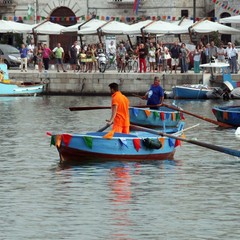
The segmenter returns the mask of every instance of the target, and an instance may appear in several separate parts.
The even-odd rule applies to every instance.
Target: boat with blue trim
[[[240,125],[240,106],[216,106],[212,108],[212,111],[217,120],[218,121],[220,122],[229,124],[233,126],[234,127],[239,127]]]
[[[51,136],[51,145],[56,146],[60,157],[60,163],[80,163],[86,161],[92,160],[96,161],[119,160],[137,161],[138,160],[156,160],[173,159],[176,147],[180,145],[180,140],[142,131],[131,131],[130,134],[114,133],[110,132],[92,132],[80,134],[61,133],[59,134],[46,133]],[[178,132],[173,135],[177,136],[181,135],[184,124],[181,124]]]
[[[133,107],[129,107],[130,123],[138,125],[153,128],[170,128],[177,127],[180,121],[184,120],[184,118],[183,113],[179,112],[180,111],[173,110],[167,107],[162,106],[157,109],[143,108]]]
[[[8,72],[6,64],[0,64],[0,96],[30,96],[42,94],[44,90],[45,84],[32,82],[24,82],[12,80],[9,80]]]

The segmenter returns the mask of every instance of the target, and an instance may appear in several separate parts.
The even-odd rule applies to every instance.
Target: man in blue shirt
[[[152,109],[158,109],[162,104],[164,100],[164,93],[163,89],[160,85],[160,80],[158,76],[154,77],[154,82],[151,86],[147,93],[141,98],[147,100],[147,105],[151,106],[153,105],[157,105],[153,107],[149,107]]]
[[[27,60],[28,51],[29,51],[27,47],[25,47],[25,44],[22,44],[20,49],[21,65],[21,72],[23,72],[23,68],[25,68],[25,72],[27,72],[27,64],[28,58]]]

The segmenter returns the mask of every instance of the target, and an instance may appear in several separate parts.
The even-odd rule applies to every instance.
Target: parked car
[[[10,45],[4,44],[0,44],[0,57],[3,58],[4,63],[7,65],[8,69],[11,67],[19,67],[19,66],[21,63],[20,53],[18,49]]]

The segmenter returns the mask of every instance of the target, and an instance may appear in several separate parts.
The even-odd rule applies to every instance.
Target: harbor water
[[[0,240],[49,240],[66,239],[77,240],[81,239],[88,240],[102,239],[107,240],[144,240],[148,239],[195,240],[209,239],[214,240],[225,239],[238,240],[240,235],[240,159],[226,154],[188,143],[184,143],[176,149],[175,160],[140,162],[112,162],[92,163],[64,168],[59,166],[59,157],[56,148],[50,145],[50,139],[46,132],[60,132],[77,133],[97,130],[106,124],[106,119],[110,119],[111,109],[102,110],[70,112],[68,108],[75,106],[110,106],[111,97],[47,96],[40,97],[0,97],[0,144],[1,148],[0,161]],[[185,114],[186,128],[198,124],[200,125],[185,132],[186,138],[234,149],[240,150],[240,138],[235,136],[235,129],[221,129],[210,123]],[[214,119],[211,110],[213,106],[222,104],[235,105],[239,104],[239,100],[226,102],[209,100],[203,101],[177,100],[176,104],[185,110],[203,116]],[[144,104],[143,100],[130,97],[131,105]],[[165,102],[171,103],[172,99]]]

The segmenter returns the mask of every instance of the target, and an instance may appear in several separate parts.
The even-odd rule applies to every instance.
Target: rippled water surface
[[[177,149],[174,161],[137,162],[111,162],[87,164],[77,166],[73,166],[63,169],[59,167],[59,156],[54,146],[50,147],[50,140],[45,132],[79,132],[96,130],[105,125],[105,120],[110,117],[110,110],[103,110],[79,112],[70,112],[67,107],[72,106],[101,105],[110,106],[110,97],[80,97],[50,96],[52,97],[14,98],[0,98],[0,144],[1,148],[0,161],[0,239],[25,240],[77,239],[92,240],[96,239],[117,240],[166,239],[174,240],[203,239],[240,239],[240,159],[218,152],[187,143]],[[218,145],[240,150],[240,139],[236,138],[234,129],[220,130],[213,124],[185,115],[187,128],[200,122],[200,125],[186,132],[186,139],[195,138],[206,143]],[[214,119],[210,109],[214,106],[223,102],[204,101],[178,101],[177,104],[185,110]],[[131,98],[131,104],[143,103],[135,98]],[[237,100],[226,104],[240,104]]]

